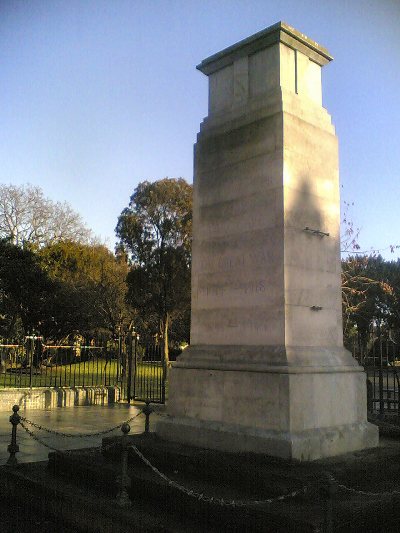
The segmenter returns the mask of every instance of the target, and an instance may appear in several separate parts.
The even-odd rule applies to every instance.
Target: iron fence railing
[[[150,400],[163,403],[165,399],[166,366],[161,345],[140,343],[136,336],[129,334],[115,338],[105,337],[85,339],[70,343],[61,344],[47,343],[38,335],[27,336],[20,340],[10,339],[0,339],[0,388],[104,386],[116,386],[120,388],[124,399]]]
[[[377,337],[361,345],[360,343],[354,343],[352,351],[353,355],[364,368],[366,372],[367,376],[368,408],[370,412],[382,415],[396,415],[400,417],[400,346],[388,339],[383,337]]]

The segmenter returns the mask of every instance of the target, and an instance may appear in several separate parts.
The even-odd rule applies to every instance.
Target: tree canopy
[[[126,254],[131,266],[128,276],[128,302],[140,312],[143,327],[158,332],[163,338],[167,355],[168,353],[168,334],[176,332],[181,340],[189,338],[190,290],[191,245],[192,223],[192,187],[182,178],[166,178],[152,183],[145,181],[139,184],[132,195],[129,204],[122,212],[118,220],[116,231],[118,239],[117,249],[119,254]]]
[[[370,337],[378,333],[387,336],[396,337],[400,342],[400,260],[394,261],[385,261],[381,256],[369,255],[351,256],[342,261],[342,293],[344,328],[344,336],[349,348],[352,341],[356,340],[365,347]]]
[[[42,269],[38,258],[32,251],[20,248],[5,240],[0,240],[0,336],[9,337],[43,326],[52,315],[55,302],[54,298],[57,286]]]
[[[126,282],[128,267],[123,258],[116,258],[106,247],[99,245],[87,245],[67,241],[53,244],[41,249],[38,253],[42,267],[46,272],[51,280],[58,284],[58,307],[54,323],[54,332],[58,337],[75,330],[81,333],[100,329],[104,329],[112,332],[129,320],[129,315],[125,301],[127,287]]]
[[[67,241],[52,244],[34,252],[3,240],[0,243],[0,336],[10,337],[34,330],[51,339],[60,340],[76,332],[83,334],[93,333],[100,330],[116,333],[117,329],[131,320],[131,315],[126,304],[126,279],[128,267],[123,258],[116,258],[105,246],[81,244]]]

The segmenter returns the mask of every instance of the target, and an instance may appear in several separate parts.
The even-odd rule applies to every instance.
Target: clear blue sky
[[[364,249],[386,247],[400,242],[400,0],[143,0],[139,1],[107,0],[0,0],[0,183],[27,184],[39,185],[52,200],[67,201],[81,214],[89,227],[113,248],[116,220],[139,181],[181,176],[192,182],[192,149],[200,122],[207,113],[207,78],[194,68],[204,58],[280,20],[286,22],[326,47],[334,57],[334,61],[323,69],[323,100],[334,121],[340,141],[340,164],[343,199],[355,203],[351,216],[361,231],[360,243]],[[386,257],[396,259],[400,251]]]

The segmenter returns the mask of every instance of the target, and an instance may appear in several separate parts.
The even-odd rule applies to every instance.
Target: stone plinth
[[[173,366],[170,375],[168,413],[171,418],[158,424],[157,433],[166,438],[217,449],[255,451],[294,459],[309,460],[378,445],[377,429],[366,422],[366,378],[363,370],[343,347],[341,309],[340,220],[338,144],[330,116],[322,106],[321,67],[333,59],[324,48],[285,24],[279,23],[203,61],[197,68],[209,76],[209,115],[202,124],[195,148],[191,345]]]

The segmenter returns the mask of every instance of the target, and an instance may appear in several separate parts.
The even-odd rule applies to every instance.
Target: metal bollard
[[[150,405],[151,402],[148,398],[145,403],[145,405],[142,410],[146,417],[145,422],[145,433],[149,433],[150,429],[150,415],[154,410]]]
[[[121,453],[121,464],[122,468],[121,475],[118,479],[119,489],[117,496],[117,502],[120,507],[128,507],[132,505],[131,501],[128,494],[127,490],[130,486],[131,482],[127,472],[128,460],[128,434],[130,431],[130,427],[128,423],[124,423],[121,428],[123,435],[121,439],[122,452]]]
[[[14,405],[12,409],[13,413],[9,419],[12,426],[11,442],[7,449],[10,454],[6,464],[12,466],[16,465],[18,462],[16,457],[16,453],[19,452],[19,447],[16,440],[17,434],[17,427],[20,422],[21,418],[18,414],[19,409],[19,405]]]
[[[326,480],[326,484],[320,488],[325,499],[325,510],[324,529],[324,533],[333,533],[333,498],[337,491],[337,487],[335,481],[330,474],[326,473],[325,476]]]

